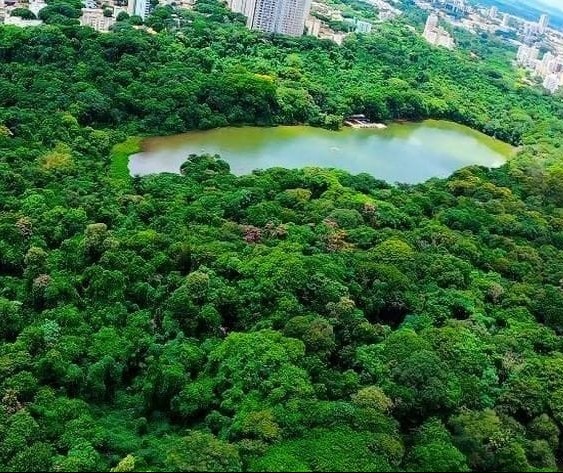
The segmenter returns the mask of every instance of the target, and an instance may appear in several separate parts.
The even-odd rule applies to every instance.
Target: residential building
[[[335,33],[327,39],[330,39],[339,45],[342,45],[344,40],[346,36],[344,33]]]
[[[265,32],[285,34],[295,36],[301,36],[304,32],[306,18],[308,17],[311,5],[311,0],[228,0],[229,7],[234,11],[244,14],[247,18],[247,26],[252,29],[256,29]]]
[[[149,16],[150,12],[151,5],[150,4],[150,0],[129,0],[127,12],[131,15],[138,15],[144,20]]]
[[[113,16],[109,17],[104,16],[104,10],[99,8],[91,9],[93,8],[82,8],[82,15],[80,19],[80,24],[83,26],[88,26],[93,28],[98,31],[103,32],[108,32],[113,25],[115,24],[116,20]]]
[[[356,26],[355,31],[358,33],[370,33],[372,29],[372,23],[365,21],[360,20],[356,20],[355,25]]]
[[[19,17],[11,17],[10,15],[12,10],[20,7],[28,9],[37,16],[40,10],[48,5],[42,0],[32,0],[23,2],[19,0],[0,0],[0,24],[2,23],[20,27],[37,26],[43,22],[36,20],[26,20]]]
[[[503,13],[502,23],[502,27],[506,27],[505,28],[510,26],[510,15],[506,13],[504,15]]]
[[[196,0],[178,0],[177,3],[181,8],[188,9],[193,9],[193,8],[195,4]]]
[[[532,22],[525,22],[523,26],[523,32],[525,36],[535,35],[541,32],[540,27],[540,25]]]
[[[228,0],[228,5],[231,10],[235,12],[240,13],[249,18],[253,17],[257,1],[255,0]]]
[[[539,56],[539,48],[525,45],[521,45],[518,50],[517,56],[517,60],[518,64],[523,66],[530,67],[535,67],[537,60]]]
[[[294,36],[301,36],[305,27],[305,19],[309,15],[309,11],[311,7],[311,0],[256,0],[256,6],[253,17],[249,18],[248,25],[251,28],[271,33],[279,33]]]
[[[446,10],[455,13],[464,13],[468,10],[468,6],[465,2],[465,0],[432,0],[432,5],[439,5]]]
[[[322,26],[322,21],[319,19],[315,17],[311,16],[310,15],[306,22],[306,24],[307,34],[312,36],[319,37],[321,28]]]
[[[390,10],[383,10],[379,12],[379,20],[381,21],[385,21],[390,20],[394,18],[399,15],[395,12]]]
[[[430,31],[428,30],[434,29],[438,27],[439,19],[437,15],[435,14],[430,14],[426,22],[425,31]]]
[[[22,17],[14,16],[6,16],[4,19],[4,24],[9,25],[21,27],[27,27],[38,26],[44,23],[40,20],[36,19],[31,20],[25,19],[20,18]]]
[[[542,14],[538,23],[538,28],[540,33],[545,33],[549,25],[549,16],[546,14]]]
[[[554,73],[558,71],[559,65],[559,59],[550,52],[546,52],[541,61],[538,61],[536,68],[536,73],[543,77]]]
[[[544,54],[541,60],[538,58],[539,54],[539,48],[525,45],[521,45],[517,54],[517,63],[521,66],[526,68],[534,75],[543,79],[542,84],[550,93],[554,93],[563,86],[563,55],[558,54],[556,49],[554,55],[550,50]]]
[[[563,84],[563,73],[554,73],[546,76],[543,82],[543,86],[551,93],[555,93]]]
[[[439,19],[437,15],[432,13],[428,17],[423,35],[427,42],[433,45],[445,47],[452,50],[455,46],[455,42],[449,33],[439,26]]]
[[[46,7],[48,5],[42,0],[32,0],[29,4],[28,9],[34,13],[37,16],[40,10]]]

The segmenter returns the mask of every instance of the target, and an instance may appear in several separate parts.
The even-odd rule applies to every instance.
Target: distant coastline
[[[550,16],[550,25],[560,30],[563,30],[563,11],[536,1],[528,0],[478,0],[476,3],[488,6],[496,6],[501,10],[512,15],[520,17],[526,20],[537,21],[537,18],[543,13],[548,13]]]

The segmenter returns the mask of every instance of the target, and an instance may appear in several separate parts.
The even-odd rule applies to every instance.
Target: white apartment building
[[[530,67],[535,67],[537,60],[539,56],[539,48],[523,45],[521,45],[518,50],[517,57],[517,61],[519,65]]]
[[[549,16],[546,14],[542,14],[538,23],[538,28],[540,33],[545,33],[549,25]]]
[[[4,19],[4,24],[14,26],[25,28],[23,27],[29,27],[38,26],[42,24],[42,20],[34,19],[23,19],[17,16],[6,16]]]
[[[437,15],[433,13],[428,16],[426,23],[425,30],[426,31],[437,28],[438,27],[439,19]]]
[[[115,25],[116,19],[113,17],[105,17],[102,9],[98,8],[94,9],[90,8],[82,8],[82,15],[80,19],[80,24],[83,26],[88,26],[93,28],[98,31],[103,32],[108,32],[111,26]]]
[[[306,18],[308,17],[311,6],[311,0],[228,0],[228,6],[234,11],[247,16],[247,25],[249,28],[271,33],[277,33],[295,36],[300,36],[304,33]]]
[[[563,84],[563,73],[553,73],[555,74],[550,74],[546,76],[543,82],[543,86],[551,93],[555,93]]]
[[[538,61],[536,67],[536,73],[543,77],[550,74],[557,72],[560,66],[563,62],[563,58],[554,56],[551,52],[546,52],[541,61]]]
[[[310,10],[311,0],[256,0],[256,7],[254,17],[248,25],[252,28],[267,32],[273,32],[295,36],[303,35],[305,20]]]
[[[453,39],[449,33],[439,26],[439,17],[435,14],[430,14],[427,20],[423,36],[426,40],[429,43],[436,46],[440,46],[444,47],[448,49],[452,49],[455,47],[455,43]]]
[[[372,30],[372,23],[366,21],[358,20],[356,22],[356,27],[355,31],[359,33],[370,33]]]
[[[517,54],[517,63],[526,68],[536,75],[543,79],[543,85],[549,92],[553,93],[563,86],[563,56],[556,56],[550,52],[545,53],[541,60],[538,58],[540,50],[536,47],[521,45]]]
[[[150,12],[150,0],[129,0],[128,5],[127,12],[131,15],[138,15],[144,20],[149,16]]]
[[[311,16],[310,15],[306,22],[307,34],[312,36],[319,37],[321,28],[322,26],[322,21],[319,19],[315,17]]]
[[[240,13],[248,18],[253,17],[256,4],[256,0],[229,0],[228,3],[229,8],[235,12]]]
[[[37,16],[40,10],[46,7],[48,5],[42,0],[32,0],[29,4],[28,9],[32,12]]]

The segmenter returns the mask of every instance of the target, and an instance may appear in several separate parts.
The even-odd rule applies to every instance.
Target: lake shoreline
[[[148,142],[153,139],[164,139],[173,136],[178,136],[185,135],[197,132],[209,132],[226,128],[240,129],[249,128],[256,128],[273,129],[283,127],[309,127],[336,133],[339,133],[347,129],[354,129],[354,127],[344,125],[338,129],[327,128],[303,123],[297,124],[283,124],[265,125],[251,124],[231,125],[224,127],[220,127],[201,129],[194,129],[168,135],[136,135],[135,137],[141,140],[140,151],[147,151],[146,146]],[[388,121],[379,121],[387,127],[395,125],[414,125],[428,123],[437,124],[442,123],[460,126],[486,136],[498,142],[511,147],[515,151],[511,154],[516,154],[521,148],[521,146],[517,146],[490,135],[467,124],[454,121],[449,119],[431,118],[423,118],[419,119],[396,119]],[[371,131],[384,131],[382,128],[372,127]],[[355,129],[361,130],[360,127]]]
[[[253,127],[249,126],[217,128],[209,130],[195,131],[164,137],[146,137],[141,144],[142,151],[131,156],[129,160],[130,175],[143,175],[164,172],[178,173],[180,166],[190,154],[217,154],[230,164],[232,173],[236,175],[250,174],[253,170],[275,167],[297,168],[308,167],[320,167],[342,169],[353,174],[365,172],[390,182],[420,183],[432,177],[446,177],[456,170],[469,165],[479,165],[497,167],[505,163],[516,151],[512,146],[468,127],[449,121],[425,120],[421,122],[404,121],[391,123],[386,129],[347,127],[337,131],[305,126],[291,126]]]

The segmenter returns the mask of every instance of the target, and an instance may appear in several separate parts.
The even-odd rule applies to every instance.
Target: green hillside
[[[195,10],[174,18],[171,8],[159,9],[148,22],[158,34],[137,30],[125,19],[108,35],[74,25],[76,8],[50,4],[45,27],[22,29],[0,26],[0,471],[552,471],[559,464],[563,406],[563,101],[515,82],[504,49],[489,39],[475,40],[453,53],[430,47],[401,22],[378,25],[373,35],[351,36],[342,47],[318,39],[266,36],[246,30],[240,18],[212,0],[200,0]],[[450,119],[519,146],[521,152],[500,169],[464,168],[447,179],[397,187],[369,175],[314,168],[296,170],[270,169],[237,178],[219,156],[188,156],[181,175],[164,174],[128,179],[125,156],[138,149],[138,137],[231,125],[308,124],[336,129],[349,113],[363,113],[375,120]]]

